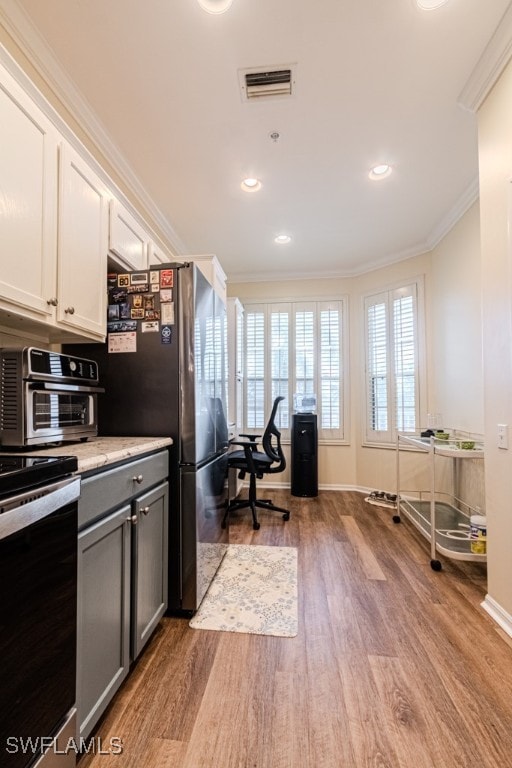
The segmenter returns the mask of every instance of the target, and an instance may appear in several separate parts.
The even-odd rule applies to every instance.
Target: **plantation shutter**
[[[416,285],[412,284],[395,290],[369,297],[365,301],[367,358],[366,367],[366,436],[370,442],[391,442],[395,440],[397,431],[415,432],[418,422],[418,385],[417,352],[418,348],[417,329],[417,296]]]
[[[324,430],[339,430],[341,425],[341,410],[342,406],[341,387],[341,315],[339,307],[330,307],[323,304],[319,314],[319,371],[320,375],[319,408],[319,429]]]
[[[290,309],[289,305],[275,305],[271,307],[270,320],[271,372],[271,402],[268,406],[269,411],[276,397],[281,396],[285,398],[284,407],[279,408],[276,417],[277,428],[285,430],[289,428],[289,361]]]
[[[285,398],[277,412],[277,425],[284,437],[288,437],[290,426],[290,415],[293,411],[293,394],[317,394],[319,439],[339,441],[343,437],[342,362],[342,333],[343,303],[339,301],[318,302],[271,302],[264,305],[245,303],[245,375],[246,389],[244,426],[246,430],[264,428],[273,403],[277,395]]]
[[[246,381],[246,395],[245,399],[246,417],[246,429],[259,429],[265,427],[265,317],[264,308],[249,308],[245,313],[246,343],[245,347]]]

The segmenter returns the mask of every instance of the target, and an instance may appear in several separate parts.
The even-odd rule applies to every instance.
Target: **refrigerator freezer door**
[[[198,470],[181,469],[182,532],[182,591],[181,610],[186,611],[196,611],[223,558],[228,546],[228,530],[221,527],[227,499],[227,455],[223,454]]]

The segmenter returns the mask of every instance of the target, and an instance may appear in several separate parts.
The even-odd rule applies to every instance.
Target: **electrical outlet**
[[[508,425],[504,424],[497,424],[497,444],[498,448],[504,449],[508,449]]]

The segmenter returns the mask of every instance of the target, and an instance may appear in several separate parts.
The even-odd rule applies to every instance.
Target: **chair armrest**
[[[251,474],[256,474],[256,469],[252,455],[257,443],[253,442],[243,441],[234,441],[230,444],[235,445],[243,447],[245,456],[245,460],[247,465],[247,471]],[[228,455],[227,453],[229,463],[229,452]]]
[[[248,438],[251,442],[255,442],[259,437],[260,439],[262,435],[260,434],[243,434],[241,432],[239,436],[242,437]]]
[[[246,446],[247,447],[251,449],[251,450],[257,447],[258,443],[254,441],[238,441],[232,440],[234,441],[230,441],[230,445],[234,445],[243,447],[245,451]]]

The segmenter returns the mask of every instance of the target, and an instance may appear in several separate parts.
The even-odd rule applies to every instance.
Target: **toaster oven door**
[[[97,434],[97,394],[88,388],[45,385],[39,386],[27,382],[25,401],[25,445],[59,441],[83,439]]]

